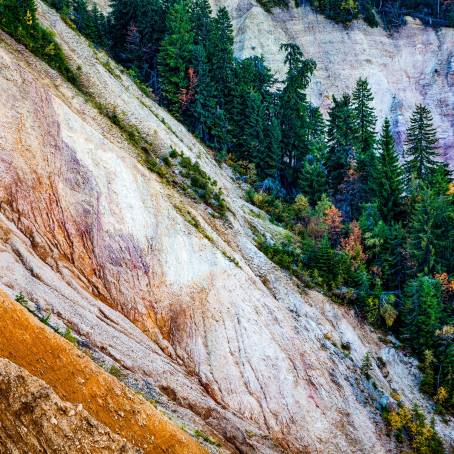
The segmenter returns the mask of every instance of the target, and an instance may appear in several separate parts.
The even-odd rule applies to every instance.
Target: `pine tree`
[[[408,183],[412,177],[425,181],[432,175],[437,163],[436,158],[438,154],[436,132],[433,126],[433,121],[431,113],[429,109],[422,105],[417,105],[410,119],[410,126],[407,131],[406,148],[406,156],[405,169]]]
[[[284,87],[281,93],[279,102],[282,137],[282,155],[281,176],[285,187],[289,190],[293,190],[297,187],[300,169],[304,159],[310,150],[310,114],[311,108],[305,92],[310,81],[310,78],[316,67],[314,60],[304,58],[304,54],[297,45],[288,43],[281,45],[281,49],[287,53],[284,62],[288,67]]]
[[[72,0],[72,10],[71,17],[72,21],[80,32],[89,39],[92,40],[94,33],[94,25],[87,4],[87,0]]]
[[[167,13],[164,9],[163,3],[159,0],[140,0],[139,5],[138,12],[134,22],[141,37],[141,53],[140,62],[133,64],[140,70],[141,79],[151,87],[157,97],[160,97],[160,91],[158,71],[158,63],[157,61],[159,49],[166,30],[166,21]]]
[[[431,395],[433,394],[435,384],[435,380],[433,368],[434,359],[433,352],[429,350],[424,350],[422,357],[422,376],[420,384],[420,390],[425,393]]]
[[[210,32],[212,25],[212,20],[211,15],[212,13],[210,4],[208,0],[192,0],[190,8],[190,16],[195,39],[195,45],[207,45]]]
[[[364,356],[362,360],[360,369],[361,373],[365,378],[369,380],[370,378],[370,373],[372,369],[372,361],[370,356],[370,352],[367,352]]]
[[[251,90],[260,94],[263,103],[269,119],[277,117],[274,102],[274,97],[271,92],[271,88],[274,82],[273,76],[269,68],[266,66],[262,57],[251,57],[244,60],[237,61],[234,66],[231,96],[227,98],[225,108],[228,115],[229,124],[232,143],[231,150],[237,158],[243,159],[243,123],[247,120],[245,113]],[[274,144],[280,143],[280,137],[278,142],[274,141]],[[268,120],[270,125],[271,128],[271,120]],[[280,150],[277,154],[280,156]],[[275,134],[276,130],[272,133]]]
[[[434,195],[429,189],[423,189],[417,198],[418,200],[415,206],[409,227],[409,242],[408,246],[411,256],[415,263],[415,271],[429,274],[435,272],[440,272],[446,260],[450,260],[446,255],[453,250],[449,240],[451,235],[453,214],[452,209],[444,197]]]
[[[315,257],[314,266],[317,271],[320,275],[326,284],[328,284],[332,281],[333,273],[333,252],[330,246],[330,243],[327,235],[324,235],[320,243]]]
[[[216,115],[216,100],[213,85],[210,78],[209,69],[206,52],[203,45],[195,45],[193,55],[193,66],[197,80],[194,99],[185,114],[185,118],[192,131],[208,145],[213,146],[213,138],[212,136],[213,122]]]
[[[112,43],[112,49],[115,56],[120,57],[120,56],[125,44],[128,30],[131,24],[137,24],[139,16],[141,0],[111,0],[110,7],[111,5],[110,20],[110,36]]]
[[[19,32],[22,34],[24,39],[35,30],[36,14],[36,5],[34,0],[24,0],[20,1],[16,0],[4,0],[0,2],[0,25],[3,30],[15,37],[17,37]]]
[[[264,108],[260,94],[252,90],[249,94],[244,114],[245,118],[243,125],[243,144],[246,159],[255,163],[258,168],[260,168],[264,152],[266,146],[264,133],[266,121]]]
[[[180,0],[170,9],[167,19],[167,33],[162,42],[158,57],[158,65],[160,73],[160,78],[163,96],[163,100],[169,111],[178,118],[181,111],[180,99],[182,91],[188,87],[188,72],[193,54],[193,49],[194,35],[191,29],[188,6],[186,0]]]
[[[402,179],[403,174],[395,148],[394,140],[391,131],[390,123],[388,118],[386,118],[383,125],[379,143],[381,152],[378,158],[378,163],[375,174],[372,180],[380,213],[384,221],[388,223],[395,221],[400,217],[402,209],[403,183]]]
[[[436,331],[440,328],[440,319],[442,314],[441,295],[441,289],[438,281],[426,276],[421,276],[407,283],[405,291],[405,297],[402,311],[403,321],[403,334],[406,342],[416,353],[421,354],[426,350],[432,350],[434,346],[435,336]]]
[[[299,178],[299,187],[302,193],[307,196],[311,205],[313,206],[320,200],[322,195],[328,191],[327,178],[326,170],[322,162],[312,155],[308,155],[304,161]]]
[[[351,107],[351,100],[349,94],[344,94],[340,100],[333,96],[333,107],[329,110],[328,130],[327,128],[328,150],[325,165],[328,171],[329,187],[333,194],[336,194],[340,186],[346,179],[355,156],[353,147],[356,135],[355,134],[356,130],[354,116]]]
[[[374,99],[367,80],[359,78],[357,82],[354,90],[352,94],[352,108],[355,125],[355,130],[356,136],[355,140],[356,150],[356,169],[360,179],[361,191],[360,197],[362,202],[366,201],[372,197],[372,183],[376,168],[376,159],[375,148],[376,134],[375,130],[376,120],[374,109],[371,105]]]
[[[278,173],[278,169],[281,158],[281,138],[282,140],[280,123],[275,113],[271,118],[269,125],[265,132],[267,138],[266,143],[266,147],[260,167],[260,171],[264,179],[269,178],[277,179]]]
[[[48,0],[47,3],[58,12],[63,14],[67,14],[69,12],[70,8],[70,1],[68,0]]]
[[[435,194],[440,195],[445,195],[448,193],[450,184],[452,183],[452,172],[449,167],[449,164],[445,162],[437,162],[437,163],[433,170],[432,174],[429,179],[428,185]]]
[[[381,269],[383,282],[387,288],[399,291],[400,292],[407,273],[407,258],[408,254],[406,249],[407,235],[400,223],[393,223],[385,228],[385,235],[380,250],[378,263]]]
[[[219,106],[223,109],[231,95],[232,89],[234,65],[233,46],[234,41],[233,34],[233,29],[228,11],[225,7],[221,7],[212,21],[212,25],[209,38],[209,44],[207,45],[208,59],[210,66],[211,78],[218,101]]]

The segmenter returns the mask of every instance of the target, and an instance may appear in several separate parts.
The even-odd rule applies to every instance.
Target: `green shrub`
[[[63,336],[67,341],[76,346],[78,345],[78,343],[77,339],[73,334],[70,328],[68,327],[66,327],[65,331],[63,335]]]
[[[42,27],[39,23],[36,16],[36,6],[34,0],[0,0],[0,28],[7,33],[18,42],[23,45],[31,52],[61,74],[62,76],[76,87],[80,87],[80,81],[78,76],[69,66],[62,50],[55,40],[53,34],[48,30]]]
[[[209,444],[213,446],[220,447],[221,445],[206,434],[202,431],[198,429],[195,429],[193,433],[195,437],[202,439],[204,441]]]
[[[222,217],[226,216],[227,206],[222,196],[222,190],[218,189],[216,181],[210,178],[208,174],[201,168],[198,162],[193,162],[189,157],[180,155],[179,164],[182,169],[180,175],[189,183],[190,189],[190,195],[197,199],[202,201],[210,207]]]
[[[15,301],[22,305],[24,307],[28,309],[29,309],[28,305],[28,301],[26,297],[21,292],[15,296]]]
[[[258,2],[266,12],[271,12],[272,7],[273,8],[279,8],[288,9],[289,5],[288,0],[258,0]]]
[[[428,424],[422,411],[415,404],[411,409],[406,406],[399,403],[398,409],[386,409],[383,413],[383,418],[392,432],[395,436],[397,441],[405,448],[410,448],[413,453],[420,454],[441,454],[445,453],[442,442],[435,429],[433,420]]]
[[[109,373],[113,376],[119,380],[121,380],[125,377],[125,373],[123,372],[121,368],[114,364],[112,364],[108,370]]]

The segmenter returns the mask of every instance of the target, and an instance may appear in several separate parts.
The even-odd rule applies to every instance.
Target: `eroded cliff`
[[[69,325],[94,350],[120,363],[132,377],[150,382],[185,420],[198,424],[221,439],[226,450],[243,452],[382,453],[395,450],[375,407],[379,398],[395,389],[407,403],[417,402],[429,411],[429,405],[417,392],[418,375],[414,363],[361,324],[350,311],[335,305],[317,292],[301,289],[254,247],[254,228],[271,235],[280,233],[243,200],[241,191],[228,174],[185,129],[147,97],[115,65],[64,24],[55,12],[39,3],[39,17],[43,24],[54,31],[73,67],[79,67],[83,83],[97,107],[5,35],[0,36],[0,284],[11,296],[21,292],[33,303]],[[134,148],[99,110],[101,104],[117,112],[128,126],[136,128],[153,146],[154,153],[167,154],[172,148],[200,162],[201,166],[222,187],[230,210],[226,221],[213,217],[205,206],[197,203],[143,167],[143,150]],[[384,361],[374,365],[372,374],[379,391],[369,387],[358,371],[367,350]],[[448,441],[453,432],[439,421],[438,427]],[[349,355],[338,348],[342,343],[351,345]]]
[[[273,14],[268,14],[253,0],[213,0],[214,7],[226,6],[231,14],[235,30],[235,48],[238,56],[263,55],[268,65],[282,77],[285,71],[283,63],[284,54],[278,50],[281,43],[292,42],[301,46],[306,57],[313,58],[317,65],[308,93],[313,102],[325,112],[331,104],[331,95],[340,95],[344,92],[351,92],[357,79],[366,76],[375,95],[375,106],[379,120],[389,116],[397,136],[398,142],[402,145],[410,116],[416,103],[423,103],[431,109],[445,158],[452,164],[454,160],[454,30],[447,28],[435,29],[423,26],[417,21],[407,17],[408,25],[390,35],[382,27],[371,28],[361,21],[356,21],[349,27],[337,24],[316,13],[309,7],[294,8],[292,1],[288,10],[273,10]]]

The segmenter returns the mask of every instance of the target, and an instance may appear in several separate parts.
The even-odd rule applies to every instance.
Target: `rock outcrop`
[[[45,382],[34,377],[25,370],[7,360],[0,358],[0,445],[2,453],[19,453],[23,452],[38,453],[50,452],[69,453],[77,452],[82,454],[109,453],[117,453],[132,454],[141,452],[122,440],[96,421],[83,409],[71,404],[62,401]]]
[[[306,57],[314,59],[318,65],[308,92],[311,99],[325,113],[331,104],[331,95],[341,95],[344,91],[351,92],[358,77],[367,77],[375,96],[375,105],[380,121],[389,116],[397,136],[399,146],[403,144],[405,133],[411,113],[417,103],[424,103],[431,109],[438,132],[441,147],[447,160],[454,166],[454,29],[448,28],[435,29],[423,26],[417,21],[407,17],[408,25],[390,35],[381,28],[371,28],[361,21],[356,21],[349,27],[337,24],[317,14],[308,5],[296,9],[292,1],[288,10],[273,10],[273,14],[267,14],[254,0],[212,0],[214,7],[226,6],[232,17],[235,30],[235,47],[237,56],[263,55],[265,60],[280,77],[284,76],[283,53],[278,50],[281,43],[294,42],[301,46]]]
[[[146,400],[130,390],[96,364],[86,355],[0,291],[0,409],[0,453],[28,452],[109,453],[182,454],[205,454],[205,450],[187,434],[173,424]]]
[[[120,114],[125,124],[135,128],[164,154],[172,147],[195,160],[222,187],[230,209],[227,222],[214,218],[205,207],[185,197],[177,188],[170,187],[140,164],[141,155],[95,107],[57,75],[5,35],[0,35],[0,285],[12,296],[20,291],[33,303],[69,325],[96,350],[116,360],[131,373],[147,379],[190,417],[198,418],[222,440],[225,448],[233,452],[383,453],[393,451],[393,442],[386,434],[375,404],[377,397],[358,373],[365,352],[382,357],[386,372],[374,364],[373,379],[383,394],[395,388],[406,402],[418,402],[429,411],[429,406],[417,391],[418,374],[412,361],[382,342],[348,310],[336,306],[317,292],[303,290],[255,249],[253,229],[275,234],[280,232],[243,200],[241,190],[198,142],[184,128],[146,96],[111,62],[63,23],[56,13],[40,3],[39,16],[43,24],[54,31],[73,67],[79,66],[83,83],[92,98]],[[338,347],[347,341],[351,348],[348,356]],[[439,427],[448,440],[452,432],[440,422]],[[199,222],[199,229],[187,220],[184,211]]]

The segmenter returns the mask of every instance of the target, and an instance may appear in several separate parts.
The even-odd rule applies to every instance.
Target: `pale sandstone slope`
[[[19,291],[73,326],[77,333],[135,374],[146,377],[179,405],[192,411],[236,449],[243,452],[274,452],[385,453],[393,450],[358,372],[362,356],[369,350],[387,360],[388,372],[374,368],[374,380],[387,393],[393,385],[407,402],[416,400],[426,405],[417,392],[417,376],[411,362],[392,349],[384,346],[370,330],[360,325],[350,312],[335,306],[316,292],[302,292],[255,248],[248,224],[271,231],[271,227],[251,216],[238,188],[189,133],[155,104],[144,97],[130,81],[119,74],[115,78],[98,60],[103,59],[51,11],[40,3],[40,19],[55,32],[71,62],[82,67],[83,81],[96,98],[120,111],[165,153],[171,146],[200,161],[203,168],[223,186],[230,208],[229,223],[213,220],[202,207],[184,199],[137,162],[137,152],[124,141],[115,128],[45,66],[3,37],[0,48],[0,190],[1,202],[0,285],[13,295]],[[174,205],[186,205],[200,221],[214,241],[208,241],[179,215]],[[350,341],[353,350],[348,358],[323,338],[330,331],[337,343]],[[239,267],[222,253],[238,259]]]
[[[230,13],[234,24],[236,54],[241,57],[263,54],[267,63],[282,77],[285,73],[283,53],[278,50],[281,43],[294,42],[301,46],[306,56],[314,59],[318,65],[308,92],[311,100],[325,112],[331,104],[331,95],[341,95],[343,91],[351,92],[358,77],[367,77],[375,96],[375,105],[380,122],[385,116],[389,116],[401,144],[412,111],[416,103],[426,104],[432,111],[442,147],[452,166],[454,158],[454,29],[444,28],[437,30],[423,26],[418,22],[408,17],[408,25],[392,35],[388,34],[381,28],[371,28],[361,21],[357,21],[347,28],[316,14],[308,7],[295,8],[290,0],[291,7],[287,10],[273,10],[273,14],[267,14],[254,0],[211,0],[214,7],[226,6]]]

